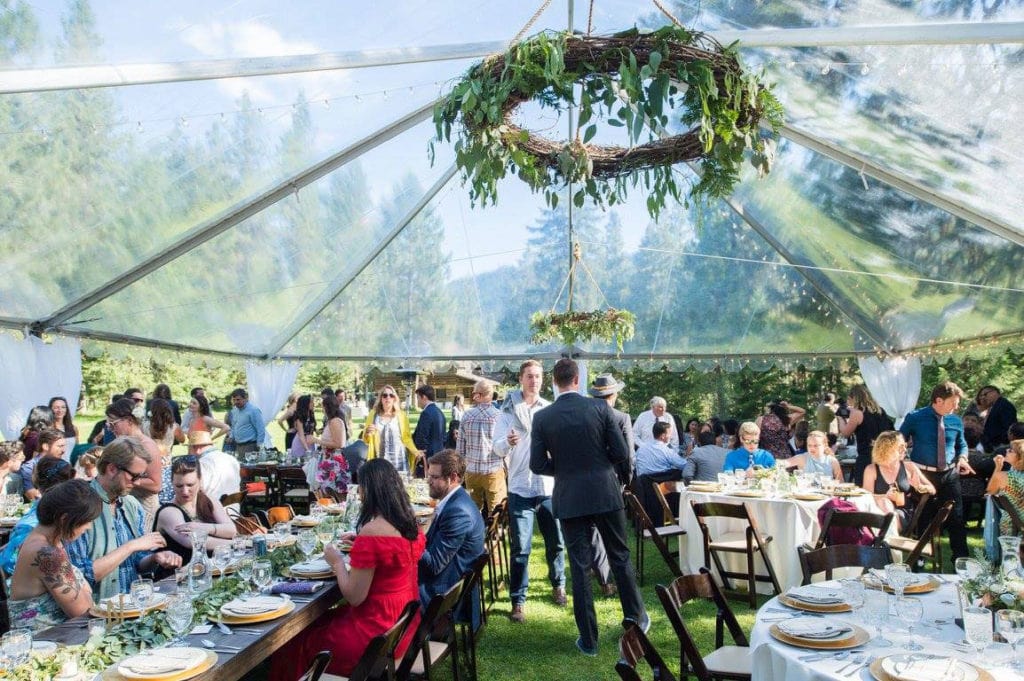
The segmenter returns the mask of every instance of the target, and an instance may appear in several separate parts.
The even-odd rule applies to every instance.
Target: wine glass
[[[218,570],[223,579],[225,571],[232,561],[233,551],[231,545],[221,545],[214,548],[212,556],[213,567]]]
[[[297,545],[307,561],[308,561],[316,548],[318,540],[316,533],[314,531],[307,529],[299,533],[297,540]]]
[[[266,588],[271,583],[272,577],[272,566],[269,560],[258,560],[253,563],[252,579],[259,592]]]
[[[966,557],[959,557],[955,559],[954,566],[956,573],[962,581],[976,578],[981,572],[983,568],[982,564],[978,561],[974,559]]]
[[[924,648],[913,640],[913,631],[914,625],[921,621],[923,614],[923,605],[921,601],[913,598],[903,598],[897,600],[896,607],[898,615],[903,622],[907,624],[908,628],[908,639],[903,649],[910,651],[919,651]]]
[[[5,655],[13,662],[14,667],[27,661],[32,647],[32,634],[30,630],[22,628],[20,629],[13,629],[4,634],[0,640],[0,647]]]
[[[177,596],[170,599],[165,612],[166,620],[175,636],[168,646],[184,646],[183,636],[192,626],[194,615],[194,607],[191,599],[184,596]]]
[[[850,606],[854,617],[858,617],[859,611],[865,603],[865,585],[858,579],[847,579],[841,581],[844,601]]]
[[[250,584],[253,574],[255,559],[251,557],[242,557],[238,563],[238,577],[242,580],[246,587],[246,597],[251,593],[251,588]]]
[[[1007,609],[996,612],[996,629],[1001,636],[1012,646],[1016,658],[1013,665],[1015,669],[1019,670],[1024,669],[1024,664],[1019,658],[1019,653],[1017,650],[1017,644],[1024,636],[1024,612],[1017,610]]]
[[[892,642],[884,636],[883,627],[889,616],[889,601],[888,596],[884,591],[876,589],[865,590],[865,620],[870,622],[876,627],[878,635],[872,639],[871,644],[881,647],[892,647]]]
[[[326,520],[316,527],[316,536],[324,548],[334,539],[335,525],[334,521]]]
[[[904,563],[892,563],[885,566],[886,578],[889,585],[892,589],[897,601],[902,600],[904,596],[904,591],[909,581],[911,573],[908,565]]]
[[[236,537],[232,539],[231,547],[233,560],[237,561],[246,555],[246,539],[237,535]]]
[[[154,585],[152,579],[144,579],[140,578],[133,581],[130,588],[130,595],[133,601],[144,615],[148,605],[152,602],[154,595]]]
[[[965,637],[968,643],[973,646],[979,655],[992,643],[993,629],[992,615],[989,609],[981,607],[972,606],[963,609],[963,614],[965,633]]]
[[[273,527],[273,531],[278,542],[281,543],[285,541],[291,534],[291,523],[287,522],[278,522]]]

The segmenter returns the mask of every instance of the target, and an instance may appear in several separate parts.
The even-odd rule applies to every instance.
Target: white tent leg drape
[[[80,395],[82,381],[80,340],[60,337],[49,344],[34,336],[20,339],[10,334],[0,333],[0,384],[3,388],[0,392],[0,428],[5,438],[12,439],[17,437],[32,407],[47,404],[50,398],[56,396],[64,397],[73,415]]]
[[[285,403],[294,384],[301,362],[260,362],[250,361],[245,364],[246,377],[250,401],[262,412],[265,426],[275,419]],[[264,445],[270,446],[271,439],[268,433]]]
[[[871,394],[888,415],[895,419],[897,428],[907,413],[915,408],[921,387],[921,365],[919,357],[887,357],[883,362],[875,357],[859,358],[860,371]]]

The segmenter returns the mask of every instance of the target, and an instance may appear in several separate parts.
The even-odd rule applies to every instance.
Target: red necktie
[[[947,468],[946,446],[944,424],[944,416],[940,414],[938,420],[937,443],[937,463],[936,467],[940,472]]]

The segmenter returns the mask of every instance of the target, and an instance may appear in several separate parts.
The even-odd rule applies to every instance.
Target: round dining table
[[[994,642],[980,654],[965,642],[963,629],[956,622],[960,612],[955,575],[937,575],[929,578],[939,585],[933,591],[917,594],[906,594],[906,598],[920,599],[923,607],[923,619],[914,626],[912,638],[922,649],[912,652],[902,648],[911,638],[906,624],[895,614],[885,618],[880,632],[876,618],[867,624],[862,612],[813,613],[784,604],[794,602],[785,595],[771,599],[758,611],[750,639],[753,681],[888,681],[884,674],[875,676],[885,661],[908,660],[919,665],[930,665],[936,672],[922,671],[923,678],[940,681],[967,681],[975,673],[961,667],[954,659],[978,666],[983,673],[978,674],[977,681],[1024,681],[1024,675],[1012,667],[1014,652],[1008,644]],[[859,627],[866,633],[866,643],[847,649],[823,650],[782,642],[779,626],[790,628],[803,626],[809,631],[825,628]],[[811,588],[820,593],[842,594],[840,581],[816,582]],[[913,654],[915,658],[892,658]],[[874,598],[880,598],[882,593],[875,591]]]

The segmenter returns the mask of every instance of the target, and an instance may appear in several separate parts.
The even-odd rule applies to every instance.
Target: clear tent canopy
[[[566,308],[565,281],[571,261],[569,199],[552,209],[515,178],[501,183],[497,206],[473,206],[454,168],[451,145],[438,143],[430,157],[432,105],[468,67],[522,33],[567,29],[604,34],[632,27],[657,28],[671,19],[644,1],[544,2],[271,3],[264,0],[172,3],[0,1],[0,325],[13,329],[193,352],[211,356],[354,360],[370,363],[496,361],[560,352],[556,344],[532,345],[528,320],[534,311]],[[640,191],[611,209],[588,205],[571,214],[572,239],[581,244],[585,268],[574,284],[574,309],[625,308],[637,315],[636,334],[618,355],[611,344],[590,343],[582,355],[615,362],[733,367],[791,357],[808,363],[867,354],[974,352],[1020,340],[1024,327],[1024,191],[1024,140],[1017,129],[1024,118],[1024,2],[662,2],[678,21],[739,45],[747,67],[763,69],[785,108],[787,120],[774,169],[768,177],[745,176],[730,199],[674,206],[652,220]],[[553,137],[567,136],[566,115],[528,106],[519,113],[525,126]],[[683,165],[677,171],[688,182],[700,168]]]

